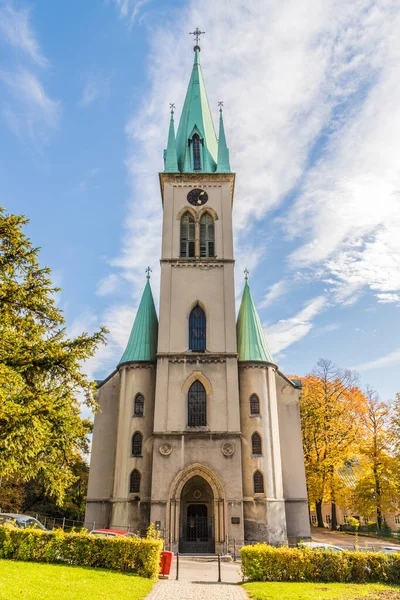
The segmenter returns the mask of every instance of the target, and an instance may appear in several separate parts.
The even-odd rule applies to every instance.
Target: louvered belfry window
[[[204,352],[206,349],[206,318],[204,310],[200,306],[196,305],[192,310],[189,317],[189,349],[195,351]]]
[[[142,454],[142,442],[143,438],[141,433],[140,432],[136,432],[132,437],[132,455],[135,456],[141,456]]]
[[[212,216],[207,212],[200,218],[200,257],[214,257],[215,255],[214,223]]]
[[[200,139],[198,134],[194,134],[192,140],[193,162],[193,171],[197,171],[201,170],[201,166],[200,145]]]
[[[252,442],[252,454],[255,455],[261,455],[262,453],[262,444],[260,435],[257,432],[253,433],[251,440]]]
[[[185,212],[181,219],[180,224],[180,256],[184,258],[195,258],[195,221],[193,216],[189,212]]]
[[[188,396],[188,427],[206,426],[206,390],[200,381],[196,380],[189,389]]]
[[[134,403],[134,417],[143,417],[144,415],[144,398],[142,394],[138,394],[135,398]]]
[[[140,472],[136,469],[134,469],[131,473],[130,478],[129,493],[139,493],[140,489],[140,483],[141,477]]]
[[[253,415],[259,415],[260,413],[260,404],[258,396],[256,394],[252,394],[250,397],[250,414]]]
[[[259,470],[254,473],[253,479],[254,485],[254,493],[264,493],[264,479],[262,474]]]

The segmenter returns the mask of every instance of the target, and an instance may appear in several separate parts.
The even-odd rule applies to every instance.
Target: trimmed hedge
[[[386,554],[379,552],[346,552],[290,548],[277,548],[264,544],[256,544],[252,546],[246,546],[241,549],[242,569],[244,577],[256,581],[338,582],[352,582],[356,583],[377,582],[400,584],[400,554]]]
[[[0,527],[0,558],[51,563],[66,563],[72,565],[103,568],[121,571],[128,571],[147,578],[157,577],[159,571],[160,557],[162,549],[162,541],[153,539],[127,538],[117,536],[112,538],[103,538],[83,532],[64,533],[61,529],[47,532],[36,529],[19,529],[6,525]]]

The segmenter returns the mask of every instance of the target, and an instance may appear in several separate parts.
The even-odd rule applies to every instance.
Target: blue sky
[[[236,288],[239,301],[245,265],[249,268],[251,289],[272,351],[282,371],[300,375],[310,372],[320,357],[329,358],[343,368],[357,368],[363,385],[369,383],[388,401],[399,390],[400,344],[399,306],[400,302],[400,77],[400,6],[396,0],[326,0],[320,3],[309,0],[203,0],[201,4],[191,0],[70,0],[66,3],[43,0],[0,0],[0,201],[10,212],[25,213],[31,220],[28,232],[34,244],[41,247],[41,262],[52,268],[54,281],[63,288],[59,301],[72,334],[104,324],[110,328],[109,344],[84,366],[93,377],[101,378],[114,368],[124,349],[145,281],[144,271],[148,264],[153,268],[152,289],[158,302],[161,207],[158,178],[168,131],[169,102],[175,102],[178,119],[194,58],[189,33],[198,25],[203,31],[201,61],[209,99],[216,123],[218,100],[224,100],[224,119],[233,170],[237,173],[235,202]]]

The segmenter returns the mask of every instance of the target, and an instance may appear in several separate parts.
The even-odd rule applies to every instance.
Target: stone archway
[[[204,478],[198,475],[195,475],[186,482],[182,489],[180,501],[179,545],[179,551],[183,553],[215,553],[215,533],[213,492],[211,487]]]
[[[209,527],[206,536],[196,536],[198,551],[193,546],[183,551],[193,553],[202,553],[222,552],[223,545],[227,529],[226,520],[226,511],[224,490],[219,476],[208,466],[200,463],[193,463],[177,474],[171,484],[167,512],[167,526],[170,532],[171,548],[175,551],[181,551],[179,546],[185,534],[182,528],[188,525],[188,518],[197,517],[210,520],[206,523],[198,520],[200,529],[189,534],[193,539],[202,527]],[[203,537],[207,549],[202,549],[197,539]],[[203,508],[197,508],[202,504]],[[194,542],[194,539],[188,541]]]

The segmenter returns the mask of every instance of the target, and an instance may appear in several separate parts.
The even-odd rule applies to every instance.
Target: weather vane
[[[249,273],[249,269],[248,271],[247,266],[244,270],[245,278],[246,282],[248,279]]]
[[[152,269],[150,267],[149,265],[145,271],[147,275],[146,276],[147,280],[151,279],[150,278],[150,274],[152,271]]]
[[[189,32],[190,35],[194,35],[195,36],[195,40],[197,46],[200,38],[200,35],[205,34],[205,32],[200,31],[198,27],[197,26],[194,32]]]

